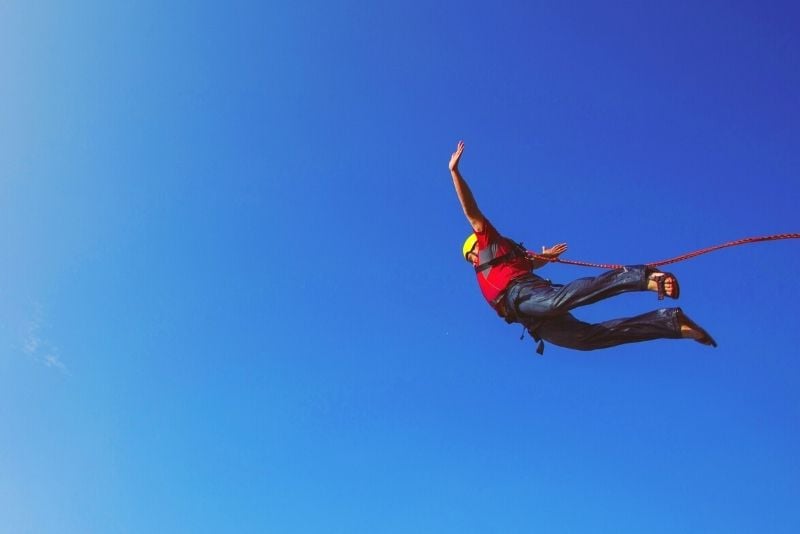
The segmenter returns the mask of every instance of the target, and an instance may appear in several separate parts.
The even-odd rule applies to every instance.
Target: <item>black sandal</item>
[[[658,300],[663,300],[666,295],[673,299],[679,298],[680,294],[680,287],[677,279],[674,274],[668,272],[654,271],[649,275],[649,279],[654,281],[657,286],[657,290]],[[668,279],[672,281],[672,294],[666,293],[665,283]],[[653,276],[660,273],[660,276]]]
[[[716,348],[718,344],[708,332],[693,321],[685,314],[681,308],[677,308],[677,315],[679,323],[687,326],[691,329],[701,334],[701,338],[695,338],[693,339],[699,343]]]

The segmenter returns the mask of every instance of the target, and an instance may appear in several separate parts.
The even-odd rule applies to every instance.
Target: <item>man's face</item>
[[[477,266],[479,261],[478,255],[477,242],[473,245],[473,246],[469,253],[466,255],[466,259],[470,262],[475,266]]]

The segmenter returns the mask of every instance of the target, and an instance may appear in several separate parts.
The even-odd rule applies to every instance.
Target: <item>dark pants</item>
[[[563,286],[554,285],[535,275],[526,276],[513,283],[506,292],[503,302],[507,321],[523,324],[535,338],[540,338],[560,346],[581,350],[590,350],[609,347],[621,344],[664,338],[681,338],[680,327],[677,315],[679,308],[665,308],[632,317],[591,324],[580,321],[570,314],[569,310],[626,292],[647,290],[648,270],[645,266],[633,266],[605,272],[596,277],[581,278]]]

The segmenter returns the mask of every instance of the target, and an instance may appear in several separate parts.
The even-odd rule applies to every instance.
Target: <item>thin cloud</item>
[[[53,344],[43,337],[41,333],[43,321],[43,310],[41,305],[37,304],[34,310],[33,317],[27,324],[25,331],[25,336],[22,344],[23,352],[34,361],[49,368],[53,368],[65,374],[69,374],[68,369],[61,359],[58,347]]]

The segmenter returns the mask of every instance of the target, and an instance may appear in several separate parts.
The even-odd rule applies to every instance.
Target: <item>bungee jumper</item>
[[[537,352],[543,354],[543,340],[563,347],[586,351],[657,339],[691,339],[708,346],[718,346],[710,334],[687,316],[679,307],[663,308],[629,318],[620,318],[594,324],[579,321],[569,311],[628,291],[652,291],[657,293],[659,301],[665,297],[676,299],[680,296],[680,287],[674,274],[661,271],[651,265],[620,266],[594,277],[580,278],[564,285],[555,284],[531,272],[551,261],[556,261],[567,249],[566,242],[543,248],[541,254],[532,254],[499,233],[480,210],[469,187],[459,171],[459,164],[465,147],[461,140],[450,158],[449,167],[456,192],[464,213],[474,232],[465,239],[462,251],[463,258],[473,265],[481,292],[493,309],[509,323],[520,323],[538,343]]]

